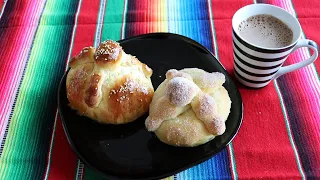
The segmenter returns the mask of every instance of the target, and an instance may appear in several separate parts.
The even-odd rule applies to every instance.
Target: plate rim
[[[211,153],[210,153],[187,165],[172,171],[168,173],[157,176],[142,177],[138,179],[145,180],[150,180],[166,178],[188,169],[206,161],[214,156],[231,143],[238,133],[243,121],[244,108],[242,98],[238,88],[235,83],[231,78],[229,73],[227,72],[225,68],[218,59],[214,56],[212,52],[211,52],[200,43],[188,37],[179,34],[164,32],[156,32],[154,33],[149,33],[133,36],[123,39],[116,41],[121,43],[132,40],[134,39],[160,35],[163,36],[176,36],[185,40],[189,41],[194,44],[201,48],[212,56],[221,66],[225,70],[224,74],[227,74],[228,78],[232,84],[236,87],[235,91],[240,100],[239,105],[241,102],[240,111],[241,113],[240,118],[237,124],[237,128],[233,131],[228,139],[227,143],[221,146]],[[96,168],[85,159],[77,149],[73,143],[69,134],[65,119],[62,113],[62,106],[60,100],[60,93],[64,79],[69,71],[69,67],[64,73],[60,80],[58,88],[58,110],[64,131],[68,142],[72,150],[76,155],[83,163],[94,171],[98,173],[102,176],[106,178],[124,180],[135,180],[138,178],[128,178],[113,176],[101,171]]]

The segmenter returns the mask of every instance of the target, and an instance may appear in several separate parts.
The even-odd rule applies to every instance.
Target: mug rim
[[[286,51],[294,47],[297,43],[300,38],[302,33],[302,29],[300,24],[297,18],[284,9],[280,7],[274,5],[266,4],[251,4],[244,6],[237,10],[234,14],[232,18],[232,30],[235,36],[236,36],[244,42],[249,46],[250,46],[263,52],[265,51],[266,53],[269,51],[277,51],[281,52],[282,51]],[[291,16],[298,27],[299,29],[299,34],[296,39],[289,44],[289,45],[277,48],[273,48],[260,46],[247,41],[247,40],[240,36],[238,32],[235,29],[235,22],[234,24],[235,15],[242,9],[251,7],[252,6],[268,6],[272,8],[275,8]],[[285,21],[284,23],[287,25],[287,24]],[[262,12],[261,14],[263,14]]]

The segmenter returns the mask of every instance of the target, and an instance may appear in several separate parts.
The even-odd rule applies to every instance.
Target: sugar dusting
[[[217,105],[214,99],[210,95],[206,94],[201,98],[200,97],[200,101],[199,105],[200,105],[199,109],[199,113],[200,117],[199,118],[205,121],[211,120],[215,117],[217,116]]]
[[[166,78],[168,81],[165,94],[155,102],[149,112],[149,116],[146,120],[146,126],[149,131],[154,131],[160,127],[162,123],[166,122],[165,138],[178,146],[181,145],[192,144],[198,141],[198,130],[202,127],[194,124],[193,120],[190,120],[191,113],[195,115],[193,117],[195,121],[202,121],[210,134],[222,134],[225,130],[225,126],[224,121],[221,121],[218,115],[218,109],[216,101],[208,94],[203,93],[199,88],[213,88],[222,85],[225,81],[225,77],[222,73],[216,72],[212,73],[204,72],[192,78],[190,74],[172,69],[166,72]],[[197,113],[194,108],[190,109],[191,106],[189,105],[194,98],[198,98]],[[156,121],[150,119],[149,117],[157,119],[161,119]]]
[[[161,124],[163,120],[161,120],[151,119],[150,116],[148,116],[145,122],[145,125],[148,131],[153,131],[157,129]]]
[[[226,127],[224,121],[220,120],[222,119],[219,119],[219,118],[209,122],[205,122],[205,125],[208,130],[211,134],[218,135],[220,135],[224,133],[226,129]]]
[[[130,79],[127,79],[126,82],[124,82],[123,86],[122,84],[118,90],[112,89],[110,90],[109,97],[109,99],[111,95],[119,93],[124,94],[118,99],[116,100],[121,103],[123,102],[121,101],[129,100],[129,97],[126,96],[129,94],[133,94],[135,92],[140,92],[146,95],[149,93],[148,89],[145,87],[141,85],[135,81]],[[140,101],[142,101],[141,98]]]
[[[88,75],[87,71],[83,70],[77,70],[75,74],[77,74],[72,77],[74,78],[71,78],[70,85],[71,88],[69,89],[74,89],[74,91],[72,91],[72,94],[79,93],[83,87],[84,83],[82,83]],[[71,94],[68,90],[68,96],[71,96]]]
[[[222,85],[225,81],[225,76],[221,73],[217,72],[209,73],[205,72],[207,73],[202,74],[199,79],[197,79],[200,86],[202,86],[204,88],[210,88],[216,86],[218,82],[220,82],[219,85],[221,84]]]
[[[166,76],[167,79],[172,79],[176,77],[182,77],[192,81],[192,77],[188,74],[177,70],[175,69],[171,69],[167,71]]]
[[[95,58],[96,60],[101,58],[107,61],[112,60],[114,60],[115,61],[118,57],[120,53],[121,49],[120,45],[117,42],[110,40],[106,41],[105,41],[100,44],[95,53]]]
[[[188,110],[179,116],[178,117],[171,121],[167,121],[166,124],[166,131],[165,138],[170,142],[175,145],[179,146],[183,146],[195,144],[199,140],[201,132],[198,131],[202,127],[201,123],[196,123],[195,115],[191,109]]]
[[[194,97],[196,95],[197,89],[196,85],[191,81],[181,77],[175,77],[168,82],[167,91],[167,96],[168,96],[171,103],[177,106],[185,106],[191,102],[191,101]]]

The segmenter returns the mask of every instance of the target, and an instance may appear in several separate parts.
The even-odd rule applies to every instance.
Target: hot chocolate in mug
[[[310,64],[316,60],[318,56],[318,46],[314,41],[306,39],[301,39],[302,33],[301,27],[297,19],[285,10],[276,6],[265,4],[252,4],[239,9],[234,15],[232,20],[233,40],[234,70],[236,78],[239,82],[249,87],[258,88],[266,86],[274,79],[284,74],[301,68]],[[309,58],[300,62],[283,67],[282,65],[290,54],[302,47],[307,47],[313,49],[313,55]],[[258,33],[259,27],[261,25],[261,34]],[[276,38],[284,40],[278,42]],[[273,33],[278,33],[276,37]],[[253,23],[257,20],[257,24]],[[287,41],[289,37],[291,41]],[[272,32],[273,31],[280,31],[278,32]],[[251,27],[253,29],[247,29]]]

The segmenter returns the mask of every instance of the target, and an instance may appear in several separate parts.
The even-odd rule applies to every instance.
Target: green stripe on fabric
[[[123,19],[124,3],[125,3],[124,0],[108,0],[105,14],[104,19],[104,25],[103,25],[101,41],[108,40],[106,39],[118,40],[121,38],[122,28]]]
[[[0,166],[0,179],[42,179],[45,172],[48,150],[57,103],[57,89],[60,79],[63,75],[65,63],[68,53],[64,50],[68,48],[72,31],[72,26],[65,26],[65,24],[73,24],[75,11],[77,7],[77,0],[65,1],[48,0],[43,14],[40,21],[40,25],[36,34],[23,80],[20,89],[16,104],[11,121],[7,138],[7,141],[3,150]]]
[[[101,40],[102,41],[109,39],[115,40],[119,40],[121,37],[122,30],[121,32],[122,27],[124,7],[124,0],[108,0],[106,5],[106,9],[104,15],[102,31]],[[94,171],[88,167],[86,165],[85,170],[83,176],[84,176],[84,180],[95,180],[104,179],[100,174]]]
[[[238,178],[237,170],[236,166],[236,162],[234,156],[234,152],[232,143],[229,144],[230,155],[232,166],[232,171],[234,178],[234,180],[237,180]]]
[[[95,171],[91,169],[86,166],[84,173],[84,180],[105,180],[107,179],[102,176],[102,175]]]

